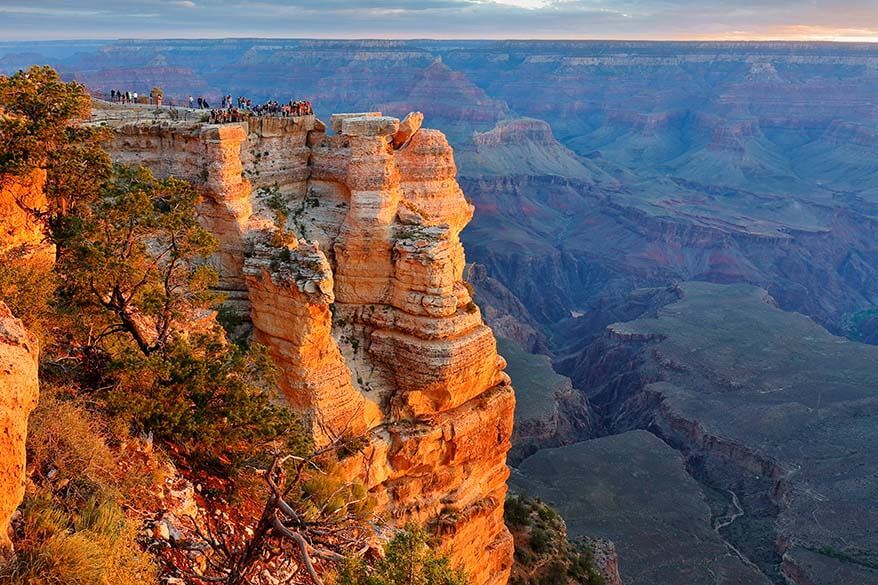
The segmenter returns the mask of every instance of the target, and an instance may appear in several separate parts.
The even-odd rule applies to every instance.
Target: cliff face
[[[0,254],[11,253],[28,256],[38,260],[53,260],[54,254],[52,247],[44,243],[41,226],[28,214],[27,209],[41,209],[45,204],[44,188],[47,174],[41,169],[36,169],[22,176],[0,175]]]
[[[10,519],[24,496],[25,464],[25,446],[28,416],[36,405],[38,396],[38,342],[25,329],[19,320],[14,318],[4,303],[0,301],[0,555],[12,547],[9,535]]]
[[[111,152],[117,160],[145,164],[161,175],[179,175],[200,185],[203,193],[202,220],[220,238],[221,250],[214,261],[220,273],[220,285],[240,309],[248,305],[255,339],[269,348],[282,372],[281,389],[291,404],[309,413],[319,442],[348,432],[369,437],[366,451],[345,461],[349,469],[364,480],[389,518],[400,524],[411,519],[430,525],[441,537],[443,548],[480,584],[506,583],[512,558],[512,540],[502,520],[514,403],[514,396],[491,330],[485,326],[463,280],[464,251],[458,235],[474,214],[457,183],[453,152],[441,132],[421,128],[418,114],[403,121],[374,114],[333,116],[334,136],[316,118],[270,119],[219,126],[180,122],[118,124]],[[271,243],[265,188],[275,187],[286,203],[287,227],[292,243],[280,248]]]

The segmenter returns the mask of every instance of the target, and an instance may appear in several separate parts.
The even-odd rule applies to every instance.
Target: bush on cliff
[[[510,585],[604,585],[605,581],[593,564],[593,553],[585,543],[568,541],[565,522],[550,506],[538,500],[521,495],[508,495],[504,508],[505,521],[513,534],[515,545],[515,557],[510,581]]]
[[[148,585],[158,582],[156,568],[149,555],[142,551],[136,541],[136,524],[127,518],[118,504],[110,500],[90,500],[80,509],[68,510],[49,500],[31,499],[23,509],[23,537],[17,541],[18,552],[12,562],[0,568],[0,580],[10,585],[40,585],[44,584],[87,585],[110,583],[117,585]]]
[[[273,368],[267,355],[258,348],[245,348],[226,342],[216,331],[172,339],[161,351],[146,355],[132,351],[121,352],[115,356],[108,374],[114,385],[102,394],[110,411],[128,420],[134,428],[153,434],[159,440],[170,445],[186,465],[207,467],[214,471],[233,470],[248,461],[263,454],[270,443],[281,442],[285,451],[301,455],[310,450],[310,439],[303,422],[289,410],[276,404],[272,399]]]
[[[45,238],[56,246],[60,258],[65,242],[76,229],[78,212],[96,199],[111,174],[110,158],[102,146],[109,137],[108,129],[82,124],[90,113],[91,99],[85,87],[77,82],[64,83],[52,68],[36,66],[8,77],[0,76],[0,143],[0,180],[9,180],[38,168],[46,172],[45,204],[33,209],[31,202],[19,201],[19,205],[43,225]]]
[[[468,581],[465,574],[452,566],[448,557],[436,553],[430,546],[430,538],[423,528],[415,524],[408,524],[405,529],[397,533],[384,548],[384,557],[380,559],[371,567],[360,558],[351,558],[338,574],[337,585],[467,585]]]
[[[10,76],[0,76],[0,151],[0,174],[16,175],[26,173],[32,168],[44,166],[52,154],[68,140],[67,131],[75,124],[88,118],[91,107],[91,99],[84,85],[75,82],[65,83],[53,68],[47,66],[35,66]]]

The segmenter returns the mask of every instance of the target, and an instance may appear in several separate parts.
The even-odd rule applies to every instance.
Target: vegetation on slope
[[[29,485],[22,513],[15,526],[17,553],[0,571],[5,583],[23,584],[155,583],[160,572],[193,583],[255,584],[274,580],[273,571],[319,582],[311,556],[340,565],[354,543],[362,543],[371,501],[360,483],[343,477],[335,461],[359,443],[344,438],[318,451],[312,446],[307,423],[274,399],[274,368],[260,347],[231,343],[214,318],[220,299],[210,290],[217,277],[206,261],[217,243],[196,221],[197,192],[186,181],[154,178],[147,169],[113,166],[101,147],[103,131],[82,125],[91,105],[84,86],[63,82],[51,68],[37,67],[0,80],[0,176],[5,180],[42,168],[47,174],[45,207],[27,209],[56,249],[56,262],[51,267],[31,265],[26,250],[13,250],[1,259],[0,296],[41,338],[42,399],[31,425],[29,444]],[[138,529],[162,514],[162,485],[179,477],[201,487],[186,533],[157,538]],[[456,585],[464,579],[433,553],[416,563],[425,585]],[[418,551],[426,545],[422,533],[412,528],[392,541],[387,554]],[[358,561],[358,582],[397,584],[369,557]]]
[[[605,585],[604,579],[594,566],[592,552],[584,541],[569,542],[565,523],[555,510],[540,500],[521,495],[510,495],[505,502],[504,517],[515,539],[515,562],[510,580],[511,585]]]

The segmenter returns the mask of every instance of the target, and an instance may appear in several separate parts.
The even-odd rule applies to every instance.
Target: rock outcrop
[[[38,342],[11,313],[5,304],[0,300],[0,555],[10,550],[12,545],[9,537],[10,519],[24,497],[25,465],[25,448],[28,415],[36,406],[39,388],[38,381]]]
[[[42,169],[35,169],[30,172],[20,175],[0,175],[0,254],[14,253],[40,260],[51,261],[54,257],[53,247],[44,241],[41,225],[34,219],[28,210],[41,210],[46,202],[44,191],[46,180],[46,172]]]
[[[318,442],[344,434],[366,436],[368,447],[343,463],[365,482],[387,517],[400,524],[412,519],[425,524],[440,535],[443,549],[468,572],[474,584],[504,584],[508,578],[514,546],[502,519],[515,397],[490,328],[486,327],[463,279],[464,251],[458,235],[474,214],[455,179],[456,169],[452,149],[441,132],[421,128],[422,115],[412,114],[403,121],[369,112],[332,116],[333,136],[314,117],[253,119],[250,123],[214,125],[167,121],[116,124],[116,135],[110,150],[116,160],[145,164],[161,175],[178,175],[197,183],[204,194],[203,221],[219,238],[222,249],[215,260],[222,287],[240,309],[248,307],[254,338],[266,346],[281,370],[280,388],[290,404],[310,414]],[[286,218],[287,245],[279,246],[271,231],[277,218]]]

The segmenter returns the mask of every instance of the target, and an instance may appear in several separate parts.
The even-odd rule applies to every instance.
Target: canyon
[[[658,476],[645,483],[660,493],[690,493],[688,502],[699,502],[701,522],[685,522],[686,532],[709,534],[700,540],[717,542],[715,531],[729,545],[724,554],[703,554],[704,558],[738,563],[739,569],[754,572],[745,582],[726,574],[722,582],[873,583],[876,578],[873,496],[875,463],[869,446],[875,438],[876,348],[832,335],[804,315],[782,311],[765,290],[743,284],[729,285],[691,282],[653,293],[651,307],[639,317],[610,325],[587,352],[564,366],[578,388],[586,389],[591,405],[619,435],[539,453],[524,463],[520,475],[550,502],[574,508],[579,530],[617,538],[621,559],[632,542],[640,543],[633,562],[642,564],[634,583],[657,567],[637,556],[661,552],[663,538],[650,541],[624,525],[654,506],[637,502],[639,470]],[[568,478],[577,474],[562,464],[567,458],[591,471],[596,463],[654,451],[650,465],[618,463],[612,472],[597,473],[599,486],[581,493],[545,466],[563,469]],[[587,510],[601,506],[600,491],[616,488],[632,504],[617,516],[600,509],[591,517]],[[654,469],[667,464],[690,485],[685,489],[666,471]],[[663,518],[657,527],[678,527],[682,523]],[[564,493],[583,502],[581,507],[565,502]],[[664,577],[665,582],[686,582],[684,576]],[[665,503],[654,510],[676,510],[678,506]],[[650,437],[646,446],[632,432]]]
[[[487,328],[463,281],[464,257],[459,235],[474,213],[457,183],[452,149],[441,132],[420,127],[422,116],[416,112],[402,121],[373,112],[332,116],[333,135],[317,117],[253,118],[247,122],[220,125],[170,120],[132,121],[124,109],[105,104],[94,110],[93,122],[114,129],[108,150],[116,162],[144,164],[160,176],[178,176],[194,182],[204,198],[199,217],[220,242],[220,252],[211,260],[219,275],[219,289],[227,293],[227,308],[249,320],[254,339],[265,346],[280,370],[279,385],[287,403],[309,416],[318,445],[342,436],[367,437],[367,448],[342,462],[350,476],[362,478],[383,515],[400,525],[411,519],[432,527],[440,536],[441,547],[479,584],[506,583],[512,560],[512,541],[502,519],[515,396],[491,331]],[[285,241],[279,243],[269,196],[282,199]]]
[[[263,99],[311,98],[319,115],[378,110],[400,119],[415,108],[447,136],[458,164],[449,172],[476,207],[464,232],[457,230],[466,213],[459,197],[430,211],[405,205],[391,171],[380,186],[357,186],[366,161],[346,152],[343,123],[318,141],[322,129],[223,129],[209,139],[194,122],[157,120],[144,108],[137,123],[105,122],[124,127],[131,145],[116,144],[117,161],[145,160],[162,174],[174,171],[204,185],[204,218],[221,237],[224,252],[215,259],[229,307],[252,318],[253,330],[279,358],[323,372],[316,380],[293,368],[287,396],[307,408],[338,407],[339,418],[365,429],[387,422],[387,408],[369,388],[410,387],[409,373],[389,370],[387,357],[421,352],[416,329],[429,330],[430,362],[442,368],[473,363],[485,397],[494,352],[483,362],[451,357],[449,341],[482,320],[467,311],[470,295],[497,337],[518,395],[512,439],[513,489],[536,492],[560,507],[572,534],[614,539],[623,582],[690,583],[696,567],[708,567],[721,582],[820,584],[874,583],[875,544],[856,516],[874,490],[874,464],[866,455],[875,417],[868,389],[878,316],[878,50],[871,44],[458,41],[235,40],[0,43],[0,67],[8,71],[35,61],[49,62],[97,92],[161,85],[170,102],[201,94],[214,103],[225,93]],[[280,262],[264,238],[248,238],[273,226],[263,200],[275,183],[291,202],[289,224],[314,244],[292,243]],[[462,413],[481,398],[459,404],[434,388],[389,405],[405,421]],[[420,253],[455,266],[412,303],[414,274],[425,274]],[[388,192],[361,215],[313,202],[359,200],[370,190]],[[388,138],[404,193],[417,164]],[[667,507],[681,501],[641,496],[643,489],[682,491],[685,515]],[[454,250],[464,243],[473,295],[455,284],[462,259]],[[287,339],[277,322],[307,320],[305,337]],[[363,261],[384,267],[367,274],[350,273],[344,264]],[[374,480],[388,486],[409,482],[414,470]],[[795,347],[820,369],[774,348]],[[389,301],[374,302],[373,293],[389,280]],[[319,386],[324,405],[304,401]],[[849,365],[834,377],[835,357]],[[187,153],[162,160],[158,150]],[[455,388],[454,372],[440,383]]]

